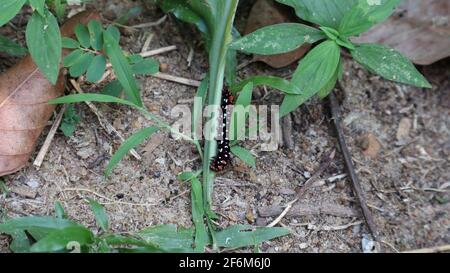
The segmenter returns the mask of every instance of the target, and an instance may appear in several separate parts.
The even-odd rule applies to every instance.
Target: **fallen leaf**
[[[251,33],[260,28],[270,25],[295,21],[294,17],[290,16],[291,10],[271,0],[258,0],[253,6],[249,16],[245,31],[244,33],[247,34]],[[298,60],[307,53],[311,46],[312,45],[306,44],[294,51],[282,54],[266,56],[260,55],[254,55],[253,61],[260,61],[265,63],[272,67],[277,68],[288,66]]]
[[[354,40],[355,42],[366,43],[381,43],[396,49],[404,54],[415,63],[421,65],[428,65],[444,58],[450,56],[450,28],[448,15],[450,14],[450,2],[441,0],[405,0],[398,8],[395,14],[385,22],[378,25]]]
[[[0,176],[2,176],[13,173],[24,167],[27,163],[33,151],[38,139],[53,113],[55,106],[46,103],[50,100],[56,98],[62,95],[64,91],[64,73],[60,72],[56,86],[52,85],[34,63],[30,55],[28,55],[0,76]],[[83,12],[73,17],[64,24],[61,28],[61,34],[66,37],[73,36],[73,29],[80,22],[85,24],[94,19],[99,18],[96,12]]]

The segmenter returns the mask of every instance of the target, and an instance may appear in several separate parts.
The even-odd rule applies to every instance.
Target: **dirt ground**
[[[377,227],[380,231],[382,251],[393,252],[441,245],[450,243],[450,76],[450,61],[446,60],[421,69],[433,85],[433,89],[427,90],[387,82],[368,73],[351,60],[345,59],[345,75],[341,83],[344,90],[337,90],[342,106],[342,115],[347,142]],[[37,196],[29,198],[19,194],[0,195],[0,211],[9,217],[52,214],[55,201],[60,200],[71,218],[93,228],[96,224],[84,198],[93,198],[104,204],[109,214],[112,230],[119,232],[131,232],[153,225],[171,223],[191,227],[189,185],[175,180],[178,172],[201,169],[200,157],[188,143],[172,140],[167,133],[156,134],[136,151],[144,157],[141,162],[129,156],[122,161],[107,180],[102,174],[110,157],[120,144],[119,140],[100,126],[97,118],[85,104],[78,104],[76,108],[82,119],[74,136],[67,138],[59,131],[40,170],[31,165],[16,174],[3,178],[9,188],[20,187]],[[321,159],[338,145],[329,116],[329,108],[326,101],[313,99],[292,114],[293,149],[281,148],[274,152],[261,152],[256,143],[248,142],[243,144],[257,155],[257,166],[253,170],[234,158],[233,168],[221,174],[216,183],[214,200],[216,211],[222,216],[218,223],[223,227],[236,224],[266,225],[276,217],[261,218],[259,209],[269,206],[284,206],[296,197],[295,189],[302,184],[319,168]],[[280,224],[292,230],[291,235],[262,244],[262,252],[361,252],[369,235],[348,179],[339,150],[335,159],[316,184],[304,194],[299,206],[320,208],[332,206],[357,212],[354,217],[332,216],[324,208],[321,213],[307,213],[283,218]],[[168,65],[168,74],[200,80],[207,69],[207,59],[198,35],[193,38],[173,18],[169,18],[157,27],[135,31],[125,30],[123,45],[129,52],[140,52],[149,33],[154,34],[150,49],[177,44],[178,50],[156,56],[160,62]],[[174,121],[170,116],[170,110],[177,104],[191,104],[195,88],[150,77],[141,77],[142,98],[150,110],[170,123]],[[98,105],[109,121],[126,136],[151,124],[132,109],[113,105]],[[263,64],[253,63],[238,72],[240,78],[258,74],[290,75],[296,66],[275,70]],[[135,3],[131,1],[108,1],[108,6],[99,1],[95,5],[105,18],[112,19]],[[254,104],[279,104],[283,97],[275,90],[259,88],[254,93]],[[136,24],[155,21],[164,15],[153,8],[132,22]],[[0,252],[8,252],[9,237],[0,235]],[[0,65],[2,71],[14,63],[14,59],[1,58]],[[187,65],[190,46],[195,50],[192,65]],[[84,86],[87,91],[98,91],[100,87]],[[240,63],[249,57],[240,56]],[[42,136],[38,150],[44,141]]]

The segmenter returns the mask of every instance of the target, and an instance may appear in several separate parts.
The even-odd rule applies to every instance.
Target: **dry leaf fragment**
[[[395,14],[386,21],[376,26],[368,32],[363,34],[353,41],[364,43],[381,43],[396,49],[404,54],[415,63],[421,65],[428,65],[446,57],[450,56],[450,24],[449,20],[450,8],[450,1],[440,0],[405,0],[398,8]]]

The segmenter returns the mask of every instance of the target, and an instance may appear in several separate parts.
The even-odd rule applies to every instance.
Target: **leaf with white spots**
[[[247,53],[251,53],[263,55],[271,55],[284,53],[292,51],[307,43],[311,44],[319,40],[326,38],[324,34],[318,29],[301,24],[293,23],[283,23],[265,27],[257,30],[254,32],[242,38],[237,40],[230,44],[231,49],[239,50]]]
[[[431,85],[425,78],[408,59],[396,50],[377,44],[361,44],[356,46],[356,49],[351,52],[354,59],[372,72],[381,76],[386,79],[393,81],[425,88],[431,88]]]

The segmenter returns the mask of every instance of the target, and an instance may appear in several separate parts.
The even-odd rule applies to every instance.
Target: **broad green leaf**
[[[0,2],[0,27],[2,26],[11,20],[21,9],[27,0],[3,0],[1,1]]]
[[[11,251],[15,253],[29,253],[31,245],[27,235],[26,234],[23,230],[18,230],[9,234],[12,238],[12,241],[9,247],[10,247]]]
[[[298,67],[293,75],[292,84],[296,85],[302,92],[298,95],[286,95],[280,109],[280,115],[283,116],[291,112],[315,95],[327,85],[334,76],[340,60],[340,47],[333,41],[325,41],[317,46],[306,55],[300,62]]]
[[[374,25],[383,21],[391,15],[394,11],[396,7],[402,0],[359,0],[359,3],[353,7],[351,11],[346,14],[343,18],[339,26],[339,33],[345,37],[351,36],[358,35],[370,29]]]
[[[343,69],[342,65],[342,61],[341,59],[340,63],[337,68],[334,75],[326,85],[319,91],[317,95],[321,98],[324,98],[328,96],[333,90],[336,84],[338,79],[342,73]]]
[[[105,235],[104,239],[107,243],[109,245],[114,246],[127,245],[145,247],[151,247],[155,250],[160,250],[157,245],[155,245],[151,244],[139,239],[130,236],[126,236],[115,234]]]
[[[94,83],[100,80],[102,77],[105,71],[106,67],[106,61],[107,63],[105,56],[101,55],[97,55],[92,61],[90,65],[87,70],[86,79],[88,81]]]
[[[90,44],[94,50],[102,50],[103,48],[103,28],[99,21],[95,20],[91,20],[88,24],[88,28],[90,37]]]
[[[113,40],[116,44],[119,44],[121,35],[120,30],[116,27],[112,25],[109,25],[105,31],[106,32],[107,32],[112,36]]]
[[[65,219],[67,218],[67,214],[66,214],[62,205],[61,202],[57,201],[55,204],[55,214],[56,218],[61,219]]]
[[[114,80],[109,83],[102,89],[101,94],[117,97],[119,97],[121,96],[123,92],[123,88],[121,84],[118,80]]]
[[[105,232],[107,232],[109,228],[109,223],[108,216],[103,206],[94,200],[92,199],[88,199],[91,209],[94,214],[96,221],[99,227]]]
[[[131,67],[134,74],[143,75],[151,75],[155,74],[160,71],[159,70],[160,65],[159,65],[158,61],[152,58],[149,58],[135,64]]]
[[[155,245],[168,252],[192,252],[195,250],[192,248],[194,241],[193,242],[194,234],[193,229],[179,229],[174,225],[161,225],[148,228],[138,232],[136,236],[141,239],[148,243]]]
[[[77,24],[77,25],[75,28],[75,34],[77,39],[81,45],[81,46],[85,48],[89,48],[91,47],[90,36],[88,28],[85,25],[81,24]]]
[[[290,234],[289,230],[285,228],[275,227],[270,228],[266,227],[254,227],[247,225],[236,225],[227,228],[221,231],[216,233],[216,237],[218,246],[232,249],[244,247],[250,247],[275,238],[284,236]]]
[[[320,28],[327,37],[332,40],[336,40],[339,36],[340,35],[338,31],[332,28],[328,27],[320,27]]]
[[[74,242],[82,246],[93,243],[94,239],[94,236],[90,230],[86,228],[81,226],[75,227],[70,227],[60,230],[54,231],[50,233],[45,237],[33,245],[30,249],[31,252],[37,252],[41,253],[46,252],[54,252],[67,250],[68,244]]]
[[[286,79],[274,76],[254,76],[246,79],[242,81],[238,84],[234,85],[230,88],[233,93],[237,92],[243,89],[248,83],[252,83],[255,87],[263,85],[279,90],[287,94],[300,94],[301,90],[298,87],[287,80]]]
[[[84,74],[92,63],[94,59],[94,54],[90,52],[86,53],[85,53],[71,66],[69,70],[70,75],[75,78],[79,77]]]
[[[425,88],[431,88],[431,84],[427,80],[406,57],[397,51],[381,45],[375,44],[361,44],[356,46],[356,50],[350,51],[354,59],[370,71],[381,76],[386,79],[393,81]]]
[[[105,174],[108,177],[112,170],[119,162],[130,150],[134,148],[140,144],[154,133],[158,131],[157,127],[152,126],[141,130],[138,132],[134,134],[125,141],[121,145],[118,150],[113,156],[110,161],[106,169]]]
[[[63,48],[74,49],[79,48],[80,46],[79,42],[71,38],[66,37],[62,37],[62,46]]]
[[[136,64],[145,60],[144,59],[140,54],[133,54],[126,57],[128,58],[128,59],[131,64]]]
[[[65,14],[65,12],[66,4],[62,2],[64,1],[62,0],[48,0],[48,2],[50,6],[54,11],[59,19],[62,20]]]
[[[273,55],[292,51],[307,43],[311,44],[319,40],[326,38],[320,30],[302,24],[294,23],[283,23],[265,27],[257,30],[254,32],[230,44],[230,48],[248,53],[251,53],[263,55]]]
[[[298,17],[305,20],[310,22],[315,23],[321,26],[331,27],[337,29],[341,21],[345,14],[351,10],[356,3],[361,0],[276,0],[277,2],[288,5],[294,8]],[[373,0],[366,0],[371,1]]]
[[[255,168],[256,166],[256,161],[254,156],[251,152],[244,148],[239,146],[232,146],[230,151],[244,162],[251,167]]]
[[[56,84],[59,73],[59,63],[61,59],[61,53],[62,46],[61,37],[57,20],[52,13],[46,10],[45,17],[41,16],[38,12],[34,12],[27,25],[26,34],[26,40],[31,55],[35,63],[52,84]]]
[[[51,217],[40,217],[31,216],[25,217],[17,218],[5,221],[4,223],[0,224],[0,233],[4,233],[12,235],[16,232],[26,230],[31,233],[36,240],[38,240],[46,236],[51,232],[58,230],[64,229],[70,227],[78,227],[79,225],[75,222],[64,219],[60,219]]]
[[[68,54],[63,60],[63,63],[64,67],[70,67],[77,63],[80,58],[84,55],[84,51],[80,49],[77,49]]]
[[[200,181],[195,177],[191,180],[191,192],[192,212],[192,216],[195,227],[195,252],[204,252],[205,247],[209,244],[209,236],[205,224],[204,219],[205,213],[204,215],[203,201],[202,186]]]
[[[113,69],[118,79],[122,85],[126,94],[130,101],[139,106],[142,106],[139,89],[135,79],[133,76],[132,70],[128,61],[114,37],[106,30],[104,33],[104,40],[106,53],[113,67]]]
[[[45,16],[45,0],[29,0],[30,4],[40,15]]]
[[[27,53],[27,49],[24,48],[15,42],[1,35],[0,36],[0,52],[4,52],[12,56],[16,56],[19,57],[23,56]]]
[[[51,104],[55,104],[76,103],[89,101],[92,102],[115,103],[136,107],[136,105],[126,100],[121,99],[116,97],[107,95],[90,93],[91,94],[78,94],[70,95],[63,97],[51,100],[47,103]]]

